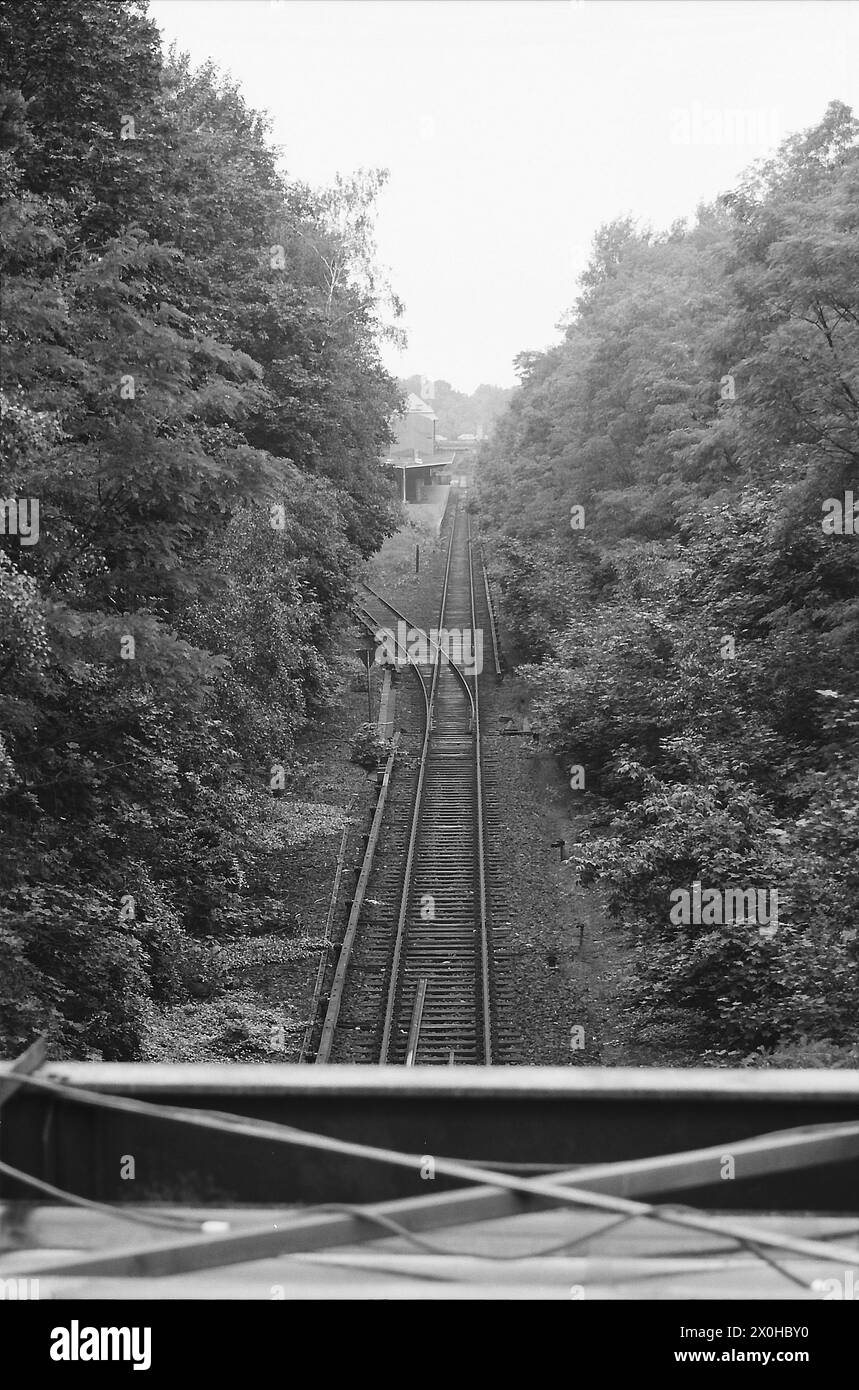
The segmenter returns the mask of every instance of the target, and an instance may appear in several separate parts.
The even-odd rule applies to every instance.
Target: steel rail
[[[433,721],[433,708],[437,691],[440,664],[441,648],[437,646],[429,698],[428,715],[420,757],[420,762],[410,830],[395,937],[393,958],[391,964],[379,1061],[382,1066],[388,1062],[396,1003],[407,912],[420,819],[420,814]],[[447,555],[440,610],[442,627],[447,598],[457,511],[455,506]],[[392,605],[385,605],[395,611]]]
[[[385,1066],[400,1049],[401,1015],[409,1012],[405,1064],[415,1065],[423,1031],[430,1027],[435,1037],[423,1059],[429,1062],[440,1047],[438,1035],[450,1031],[486,1066],[493,1062],[493,1026],[490,916],[486,866],[486,838],[477,672],[468,679],[441,643],[366,582],[363,587],[374,602],[428,640],[420,663],[410,654],[408,642],[391,633],[397,655],[402,654],[419,679],[426,713],[414,794],[409,812],[402,874],[390,896],[396,905],[396,921],[391,923],[392,946],[383,989],[382,1039],[372,1058]],[[463,798],[460,814],[472,840],[470,870],[467,857],[454,858],[441,874],[451,876],[444,889],[458,905],[451,925],[443,926],[438,940],[412,926],[414,885],[421,864],[434,863],[434,835],[451,838],[451,817],[439,805],[431,811],[447,778],[452,775],[451,796]],[[454,498],[439,608],[439,636],[451,608],[476,631],[477,607],[474,572],[475,556],[468,513]],[[339,996],[343,994],[357,923],[338,962]],[[377,638],[381,624],[360,599],[355,610],[359,622]],[[408,1011],[409,984],[417,971],[426,983]],[[317,1060],[329,1061],[334,1043],[334,1026],[324,1037]],[[455,716],[450,701],[457,686],[466,699],[468,707]],[[428,1002],[427,953],[439,963],[428,966],[431,975],[441,972]],[[451,752],[450,735],[466,739],[460,752]],[[442,674],[451,671],[455,686],[442,686]],[[471,948],[464,932],[470,919],[473,933]],[[473,1036],[473,1044],[464,1044],[463,1027]],[[421,671],[432,660],[431,681]],[[462,766],[459,775],[452,771],[457,758]],[[442,866],[451,852],[442,849]],[[463,990],[470,973],[472,984],[467,992]],[[437,833],[435,814],[442,816]],[[445,716],[439,726],[439,708]]]
[[[474,679],[474,704],[475,712],[474,731],[475,777],[477,805],[476,825],[478,842],[477,851],[477,864],[479,883],[480,918],[479,922],[482,1018],[483,1033],[484,1065],[492,1065],[492,1026],[490,948],[485,863],[484,815],[482,783],[482,755],[479,710],[479,676],[475,669]],[[472,544],[470,516],[466,508],[466,526],[472,633],[477,630],[474,584],[474,561]]]
[[[387,762],[366,850],[364,856],[346,929],[340,951],[324,1020],[316,1062],[323,1065],[329,1061],[347,977],[348,970],[364,897],[372,868],[373,860],[380,833],[386,798],[392,774],[398,740],[397,734]]]
[[[369,879],[380,832],[386,797],[392,773],[394,756],[393,751],[388,760],[368,842],[363,856],[355,897],[338,957],[315,1060],[317,1064],[329,1063],[334,1041],[363,899]],[[424,699],[426,714],[426,729],[430,724],[430,706],[425,679],[417,664],[410,662],[417,677]],[[374,636],[378,626],[371,614],[359,604],[354,610],[357,618]]]
[[[486,599],[491,634],[496,678],[500,679],[502,674],[500,661],[496,622],[490,589],[488,574],[482,556],[482,545],[480,562]]]
[[[475,706],[472,693],[465,677],[448,654],[431,636],[424,628],[412,623],[408,616],[401,611],[387,599],[362,580],[362,585],[381,603],[392,613],[406,623],[411,631],[422,634],[432,646],[436,648],[436,653],[441,652],[455,676],[459,681],[470,702],[472,721],[475,717]],[[402,643],[396,644],[406,651]],[[454,510],[454,524],[455,522],[456,510]]]
[[[345,860],[349,835],[348,824],[342,834],[324,932],[323,941],[311,1005],[298,1060],[300,1064],[304,1063],[311,1047],[326,975],[329,963],[329,953],[333,945],[332,930]]]
[[[426,682],[418,662],[409,655],[407,647],[398,641],[396,635],[392,634],[395,646],[403,652],[407,662],[413,673],[418,679],[424,699],[427,718],[429,715],[429,701]],[[355,615],[362,624],[375,638],[378,631],[379,625],[375,618],[364,605],[357,603],[353,610]],[[386,600],[380,599],[383,604]]]

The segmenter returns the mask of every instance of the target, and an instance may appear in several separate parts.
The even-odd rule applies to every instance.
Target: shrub
[[[364,723],[353,737],[350,747],[350,761],[369,770],[375,770],[389,755],[392,749],[392,742],[380,736],[375,724]]]

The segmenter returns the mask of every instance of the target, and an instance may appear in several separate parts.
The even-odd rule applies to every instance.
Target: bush
[[[39,887],[17,890],[0,912],[0,938],[9,954],[17,954],[18,962],[9,979],[4,972],[3,995],[8,990],[19,1001],[12,1009],[2,1009],[0,1041],[8,1051],[20,1050],[22,1041],[32,1042],[32,1031],[48,1030],[61,1054],[99,1056],[105,1060],[134,1060],[139,1054],[149,989],[145,966],[145,955],[132,924],[120,924],[118,903],[98,889]],[[22,1039],[21,1029],[26,1028],[30,1035]]]
[[[369,770],[375,770],[389,755],[392,750],[392,742],[379,735],[375,724],[364,723],[353,737],[350,747],[350,761]]]

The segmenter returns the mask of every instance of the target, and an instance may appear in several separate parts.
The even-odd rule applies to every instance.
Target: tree
[[[371,180],[340,186],[350,217],[335,226],[333,201],[285,178],[261,116],[210,65],[194,73],[181,55],[161,60],[156,29],[136,3],[86,0],[69,16],[37,0],[0,7],[5,63],[0,101],[4,389],[0,494],[39,503],[39,537],[7,525],[0,540],[0,822],[6,846],[0,873],[0,1039],[17,1050],[34,1028],[48,1028],[60,1054],[138,1056],[150,1001],[186,997],[189,977],[209,972],[215,939],[289,919],[284,890],[271,865],[300,829],[287,798],[272,796],[271,767],[294,775],[302,729],[339,689],[331,636],[349,598],[355,565],[395,524],[390,484],[380,461],[398,388],[380,365],[377,289],[371,270]],[[326,282],[319,248],[339,272]]]
[[[608,830],[595,826],[573,853],[582,883],[600,882],[638,946],[627,998],[630,1034],[681,1058],[765,1059],[800,1036],[830,1048],[855,1044],[859,980],[855,914],[859,785],[851,774],[859,749],[859,548],[849,531],[828,535],[821,525],[827,498],[846,505],[859,464],[859,124],[845,106],[833,102],[819,126],[795,136],[687,227],[640,233],[627,217],[601,229],[561,345],[519,358],[522,384],[484,451],[478,471],[481,520],[511,626],[533,684],[543,742],[567,765],[582,764]],[[772,941],[742,927],[711,931],[670,922],[669,894],[696,881],[724,891],[771,884],[782,894],[783,919]],[[584,508],[585,529],[569,526],[572,508]]]

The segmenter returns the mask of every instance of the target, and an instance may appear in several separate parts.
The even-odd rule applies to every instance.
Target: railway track
[[[421,733],[405,739],[387,795],[384,822],[373,848],[373,867],[356,929],[341,948],[323,1024],[316,1061],[409,1064],[489,1064],[494,1060],[493,969],[477,669],[459,670],[455,641],[448,657],[444,633],[492,635],[478,621],[480,589],[476,592],[468,512],[455,501],[453,505],[436,641],[381,595],[368,587],[358,615],[364,627],[394,631],[398,662],[407,662],[420,691],[423,722]]]

